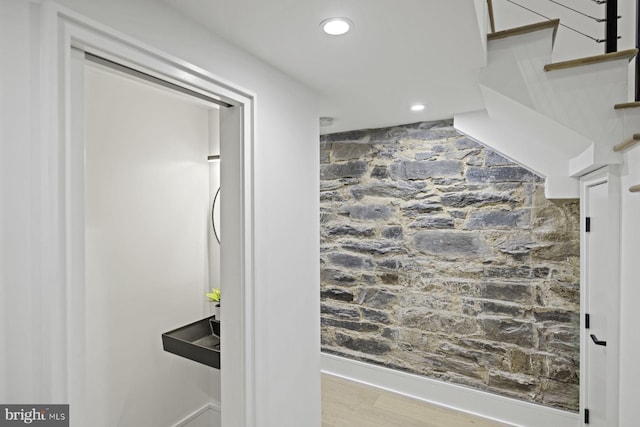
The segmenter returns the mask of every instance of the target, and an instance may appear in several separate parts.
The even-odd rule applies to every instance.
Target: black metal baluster
[[[606,41],[605,52],[608,53],[617,52],[617,43],[618,31],[617,27],[618,15],[618,4],[617,0],[608,0],[606,4],[606,27],[605,31],[606,37]]]
[[[636,49],[640,49],[640,0],[636,0]],[[636,101],[640,101],[640,60],[636,54]]]

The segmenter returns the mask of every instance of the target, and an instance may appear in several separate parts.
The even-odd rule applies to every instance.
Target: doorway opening
[[[60,11],[56,21],[60,33],[68,36],[55,49],[60,75],[56,104],[65,106],[55,118],[60,133],[57,139],[61,153],[60,172],[62,187],[55,193],[63,208],[65,231],[63,238],[64,253],[60,261],[66,277],[59,291],[66,296],[66,308],[56,320],[64,333],[58,353],[66,366],[63,385],[68,401],[74,409],[74,418],[80,425],[91,424],[91,408],[87,406],[87,379],[95,359],[91,357],[91,329],[97,325],[109,328],[120,322],[126,325],[127,315],[109,320],[105,312],[103,317],[86,301],[111,296],[95,294],[87,279],[89,274],[100,277],[100,270],[89,271],[87,252],[90,229],[88,203],[96,202],[97,212],[110,203],[105,194],[87,194],[92,184],[87,169],[90,165],[84,155],[88,148],[85,133],[89,111],[85,107],[85,64],[87,54],[161,80],[185,90],[181,96],[197,94],[228,104],[219,110],[220,153],[210,153],[207,148],[203,154],[204,169],[208,169],[207,154],[219,154],[225,161],[220,163],[220,181],[225,189],[225,202],[220,211],[221,222],[225,229],[220,252],[220,283],[231,284],[224,287],[226,321],[221,330],[223,368],[220,372],[220,404],[225,407],[223,422],[232,425],[251,424],[247,419],[253,411],[253,370],[254,317],[253,302],[253,181],[251,168],[253,151],[254,94],[227,82],[220,82],[212,75],[196,67],[165,54],[150,50],[131,40],[124,40],[104,29],[97,29],[75,17],[67,17]],[[167,307],[154,307],[149,289],[136,293],[133,287],[125,297],[115,299],[115,307],[127,308],[127,303],[134,306],[128,313],[131,322],[136,304],[166,315]],[[147,211],[148,223],[129,224],[130,215],[121,216],[116,223],[127,224],[134,233],[147,226],[161,235],[169,229],[154,222],[154,214]],[[141,164],[130,165],[129,174],[148,167],[153,168],[151,158],[158,155],[147,148]],[[155,260],[136,263],[133,259],[129,267],[140,273],[151,271],[159,265]],[[177,357],[163,352],[160,336],[149,337],[139,330],[138,338],[158,342],[155,357]],[[124,357],[128,349],[136,344],[131,339],[114,346],[117,357]],[[201,255],[206,252],[205,239],[211,221],[205,221],[200,227],[202,246],[196,249]],[[126,246],[138,246],[134,252],[150,251],[153,242],[131,240]],[[159,209],[179,217],[181,211],[168,199]],[[154,198],[153,191],[149,189],[144,195],[128,195],[130,200]],[[110,375],[123,378],[132,372],[108,368]],[[201,216],[210,218],[210,203],[203,199]],[[129,414],[136,409],[121,401],[120,414]],[[198,303],[201,311],[206,304],[202,286]],[[121,177],[120,188],[125,193],[127,180]],[[207,275],[203,262],[200,272],[201,278]],[[118,171],[108,171],[115,182]],[[199,258],[184,256],[184,263]],[[153,370],[144,373],[146,380],[153,375]],[[134,151],[139,147],[131,145],[127,148]],[[128,237],[120,232],[120,240]],[[112,289],[100,289],[108,294]],[[99,166],[106,159],[98,159]],[[184,195],[178,194],[174,202]],[[92,259],[101,259],[99,254]]]
[[[219,418],[221,414],[208,408],[220,406],[220,371],[180,360],[170,353],[158,353],[158,343],[162,333],[210,316],[212,308],[204,296],[212,288],[220,288],[220,248],[208,220],[215,192],[219,185],[219,162],[207,162],[208,155],[219,152],[219,109],[230,107],[179,91],[169,85],[122,68],[93,55],[85,55],[84,89],[85,159],[85,338],[86,353],[85,410],[100,422],[92,421],[96,426],[127,425],[158,425],[177,422],[200,410],[199,419]]]

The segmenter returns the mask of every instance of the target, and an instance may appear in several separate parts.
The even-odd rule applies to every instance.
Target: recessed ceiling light
[[[417,111],[421,111],[425,109],[425,105],[421,104],[415,104],[411,106],[411,110],[417,112]]]
[[[342,35],[348,32],[352,26],[352,22],[345,18],[329,18],[322,21],[320,25],[324,32],[330,35]]]

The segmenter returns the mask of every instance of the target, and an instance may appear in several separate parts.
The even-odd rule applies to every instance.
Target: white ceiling
[[[328,133],[448,118],[455,114],[484,108],[476,79],[477,72],[487,61],[481,44],[485,34],[480,32],[473,0],[159,0],[232,43],[302,82],[320,95],[320,116],[334,117],[334,126],[321,128],[321,133]],[[543,21],[543,17],[519,7],[515,3],[552,18],[560,18],[563,23],[598,38],[603,36],[604,25],[590,20],[555,3],[536,0],[493,0],[497,30]],[[561,26],[553,56],[555,61],[603,53],[603,46]],[[625,1],[619,5],[621,39],[619,49],[634,47],[634,1]],[[345,36],[329,36],[320,31],[319,22],[330,17],[347,17],[355,24],[353,30]],[[584,0],[563,0],[563,4],[597,17],[604,17],[603,6]],[[410,105],[423,102],[427,107],[423,112],[410,112]]]
[[[483,108],[481,95],[476,83],[476,72],[485,62],[480,32],[473,2],[469,0],[182,0],[162,0],[178,11],[236,45],[302,82],[320,95],[320,116],[334,117],[334,125],[321,129],[322,133],[386,126],[452,117],[456,113]],[[347,17],[355,24],[353,30],[343,37],[329,36],[320,31],[319,22],[330,17]],[[411,112],[410,105],[423,102],[427,108],[421,112]]]

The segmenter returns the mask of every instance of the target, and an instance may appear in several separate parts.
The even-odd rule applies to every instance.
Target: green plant
[[[221,300],[221,292],[220,288],[213,288],[211,293],[206,293],[206,295],[209,299],[210,302],[218,302],[218,304]]]

